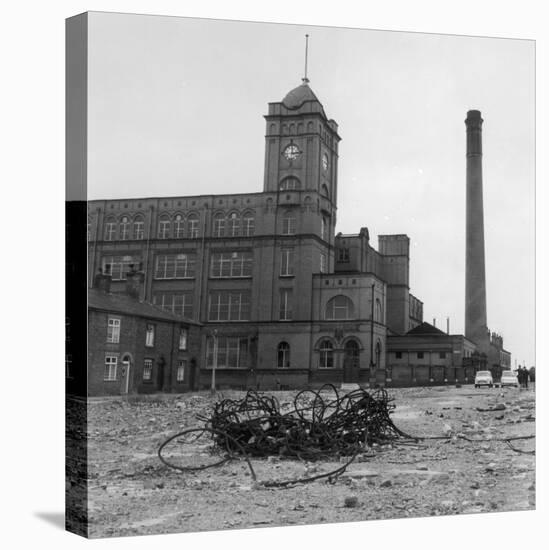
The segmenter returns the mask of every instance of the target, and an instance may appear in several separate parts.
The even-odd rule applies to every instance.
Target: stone
[[[380,485],[380,487],[388,487],[392,486],[392,481],[388,479],[386,480],[384,480]]]
[[[347,508],[356,508],[358,505],[358,498],[355,496],[349,496],[344,498],[344,506]]]

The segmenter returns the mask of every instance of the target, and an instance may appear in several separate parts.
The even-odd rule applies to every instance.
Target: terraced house
[[[422,303],[409,292],[409,238],[405,235],[380,235],[378,251],[371,244],[366,227],[351,235],[335,234],[338,190],[338,152],[340,137],[337,123],[328,117],[306,79],[287,94],[282,101],[269,104],[266,118],[264,188],[256,193],[97,200],[88,203],[89,276],[90,287],[99,271],[112,277],[112,292],[122,292],[128,272],[133,267],[144,273],[140,299],[202,326],[197,378],[200,388],[209,384],[214,364],[218,386],[268,388],[316,386],[326,383],[386,383],[387,334],[403,334],[423,322]],[[136,369],[147,375],[146,365],[135,365]]]

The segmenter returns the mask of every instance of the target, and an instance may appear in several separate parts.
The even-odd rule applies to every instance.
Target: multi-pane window
[[[277,354],[277,368],[290,368],[290,345],[286,342],[282,342],[278,345]]]
[[[163,292],[153,294],[153,303],[158,306],[177,315],[178,315],[188,318],[192,318],[193,314],[193,294],[189,292],[184,293],[176,292]]]
[[[216,253],[212,254],[211,271],[211,277],[250,277],[252,274],[252,261],[253,257],[251,252],[234,251],[236,252],[220,253]]]
[[[296,218],[294,213],[290,212],[286,212],[283,216],[282,221],[282,234],[288,235],[292,235],[296,233]]]
[[[235,236],[239,236],[240,232],[240,219],[236,213],[232,213],[229,218],[228,221],[228,234],[233,237]]]
[[[131,266],[138,266],[141,262],[141,258],[138,256],[106,256],[102,258],[102,267],[103,273],[110,274],[113,281],[126,279],[126,274],[131,270]]]
[[[325,340],[320,344],[319,355],[319,368],[334,368],[334,357],[333,344],[329,340]]]
[[[178,213],[175,217],[174,222],[174,237],[177,238],[183,238],[184,236],[184,227],[185,223],[182,216]]]
[[[225,218],[223,214],[216,214],[214,218],[214,224],[213,233],[214,237],[220,237],[224,236],[225,230]]]
[[[114,355],[106,355],[105,360],[104,381],[113,381],[117,379],[117,367],[118,357]]]
[[[155,333],[155,325],[150,323],[146,325],[146,334],[145,343],[146,347],[153,347],[154,345]]]
[[[185,360],[178,360],[177,367],[176,381],[179,383],[184,382],[185,377],[185,373],[187,361]]]
[[[446,357],[446,352],[439,352],[439,358],[441,359],[445,359]]]
[[[247,368],[249,365],[249,343],[247,337],[227,337],[219,336],[217,339],[217,354],[214,354],[214,339],[209,337],[207,341],[206,360],[206,367],[211,369],[216,361],[216,368]]]
[[[159,220],[158,233],[158,238],[163,239],[169,238],[170,236],[170,227],[171,223],[169,219],[167,218],[162,218]]]
[[[321,238],[326,241],[328,240],[328,231],[329,225],[328,221],[326,217],[322,216],[321,221]]]
[[[379,322],[383,322],[383,316],[381,303],[379,299],[376,299],[375,304],[375,321]]]
[[[110,221],[106,223],[105,230],[105,240],[110,241],[115,240],[116,236],[116,222],[112,221]]]
[[[188,233],[188,237],[192,239],[200,237],[199,236],[199,220],[197,215],[195,214],[190,214],[187,220]]]
[[[144,238],[144,223],[143,219],[139,218],[135,218],[133,224],[133,238],[136,240],[143,240]]]
[[[282,249],[281,253],[280,276],[289,276],[294,275],[294,260],[295,254],[293,249],[287,248],[289,249]]]
[[[326,313],[325,318],[337,320],[354,318],[354,305],[349,297],[342,295],[338,295],[328,301],[326,308]]]
[[[107,325],[107,343],[119,343],[120,337],[120,325],[121,321],[119,318],[109,317]]]
[[[292,297],[292,289],[280,289],[280,301],[279,320],[291,320],[293,316]]]
[[[250,314],[251,308],[249,291],[215,291],[210,293],[209,310],[209,321],[241,321],[250,320]]]
[[[255,227],[255,221],[254,217],[250,214],[245,214],[243,218],[243,235],[246,236],[250,236],[254,235]]]
[[[300,183],[298,179],[294,177],[288,177],[281,181],[279,188],[282,191],[299,189],[300,187]]]
[[[155,279],[193,278],[195,277],[195,254],[168,254],[157,256],[155,274]]]
[[[325,273],[327,270],[327,259],[326,254],[322,253],[320,255],[320,271],[321,273]]]
[[[179,338],[179,350],[186,350],[187,348],[188,331],[185,327],[180,329]]]
[[[337,253],[337,261],[340,262],[348,262],[349,260],[349,249],[347,248],[338,248]]]
[[[423,359],[424,357],[424,352],[417,352],[417,358],[419,359]]]
[[[126,240],[130,239],[130,223],[128,217],[125,216],[121,218],[120,227],[120,240]]]
[[[395,358],[398,359],[402,359],[402,352],[395,352]]]
[[[143,373],[143,381],[152,381],[153,361],[152,359],[146,359],[144,360]]]

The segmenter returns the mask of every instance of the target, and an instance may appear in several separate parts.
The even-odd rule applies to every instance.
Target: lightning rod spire
[[[310,81],[309,80],[307,76],[307,72],[308,54],[308,42],[309,36],[307,33],[305,36],[306,40],[305,49],[305,67],[304,76],[301,81],[305,84],[306,84]]]

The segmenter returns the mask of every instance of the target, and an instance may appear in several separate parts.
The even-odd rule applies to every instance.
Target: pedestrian
[[[522,367],[519,365],[517,372],[517,376],[519,384],[519,387],[522,388],[524,383]]]
[[[526,389],[528,389],[529,373],[528,369],[525,366],[524,369],[523,374],[524,380],[524,384]]]

